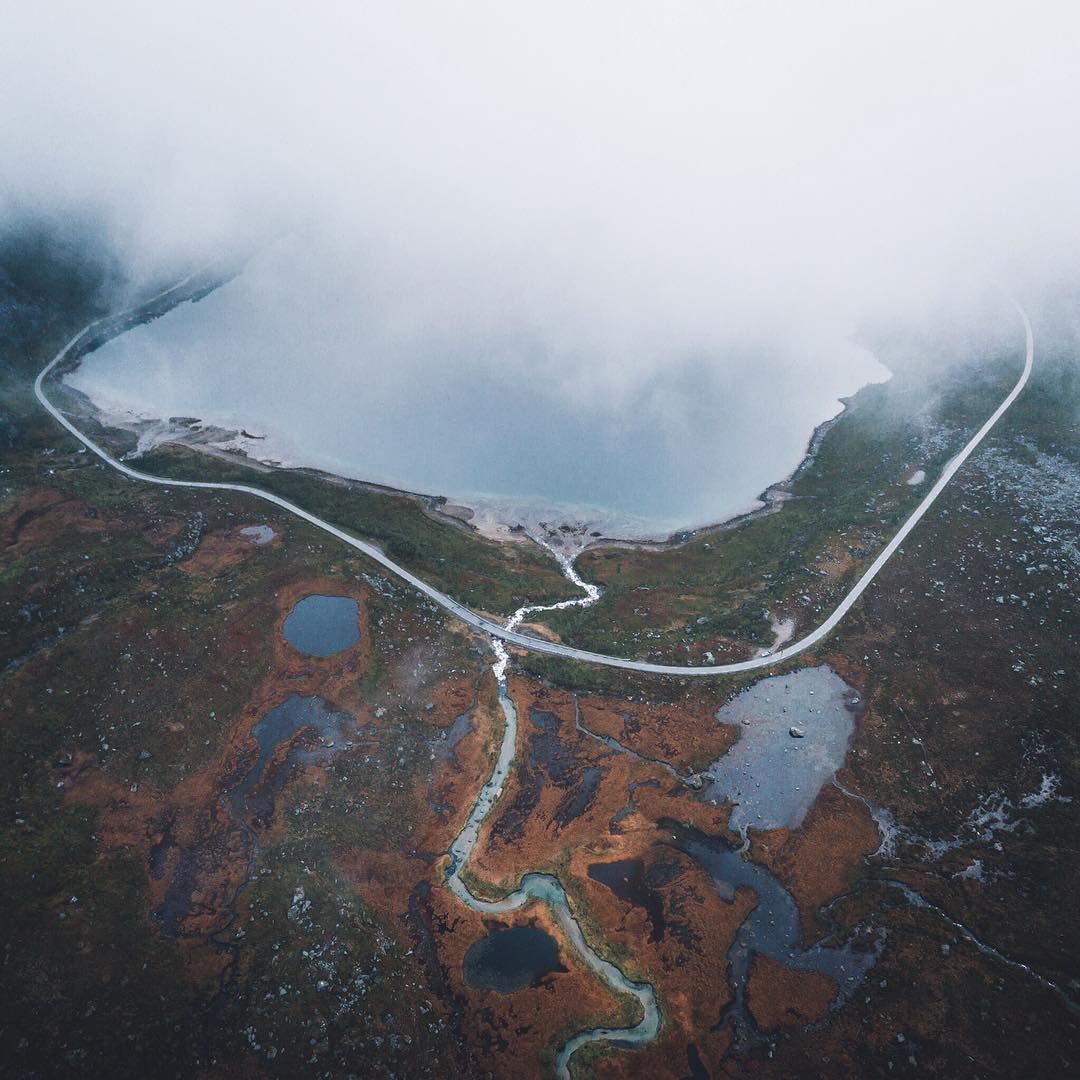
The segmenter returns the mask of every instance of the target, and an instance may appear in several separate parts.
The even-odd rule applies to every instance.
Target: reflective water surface
[[[414,297],[397,313],[387,310],[378,285],[328,254],[289,239],[260,252],[239,276],[197,303],[183,305],[153,323],[134,329],[87,357],[69,381],[108,411],[132,410],[145,417],[192,417],[257,437],[235,443],[259,458],[301,464],[462,502],[502,521],[572,518],[621,535],[654,535],[721,520],[751,507],[760,493],[798,466],[815,426],[837,413],[840,398],[888,375],[868,351],[841,340],[822,363],[800,341],[784,347],[687,340],[683,327],[660,328],[647,342],[631,337],[614,356],[581,327],[507,324],[499,311],[486,320],[465,321],[454,309],[422,314],[438,298]]]
[[[706,771],[706,797],[718,802],[729,799],[734,803],[729,826],[736,832],[798,826],[820,790],[843,763],[854,729],[854,720],[861,706],[859,695],[826,665],[761,680],[723,706],[715,715],[721,723],[739,726],[740,740]]]
[[[474,988],[494,990],[502,994],[537,985],[548,974],[567,970],[560,964],[558,944],[548,933],[536,927],[520,926],[495,930],[473,944],[464,956],[463,971],[466,984]]]
[[[283,635],[293,647],[308,655],[324,658],[350,647],[360,639],[358,621],[359,608],[356,601],[348,597],[313,594],[300,600],[285,619],[282,628]]]

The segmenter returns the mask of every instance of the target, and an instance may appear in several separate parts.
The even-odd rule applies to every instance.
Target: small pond
[[[354,645],[360,639],[358,603],[350,597],[313,594],[305,597],[296,604],[284,621],[282,631],[285,638],[294,648],[308,655],[322,658],[330,656]]]
[[[476,989],[490,989],[502,994],[508,994],[527,987],[537,986],[547,974],[567,971],[560,963],[558,944],[552,936],[537,927],[522,926],[495,930],[473,944],[466,953],[463,964],[464,979],[467,985]]]
[[[338,750],[348,747],[350,738],[355,734],[355,719],[347,713],[335,710],[321,697],[292,694],[281,704],[267,711],[252,729],[251,734],[258,747],[258,755],[250,770],[231,792],[234,809],[241,811],[254,788],[262,783],[266,769],[282,743],[291,741],[301,731],[308,730],[312,738],[308,745],[298,744],[291,748],[284,762],[286,768],[296,764],[314,763],[327,760]],[[286,770],[279,770],[279,784],[284,781]],[[268,794],[272,799],[275,785],[271,784]]]
[[[261,546],[266,544],[273,540],[276,534],[270,526],[263,524],[259,525],[248,526],[240,529],[240,534],[256,545]]]
[[[587,871],[590,878],[606,886],[621,900],[644,909],[651,927],[649,941],[662,941],[665,931],[664,898],[653,886],[657,883],[652,879],[657,875],[647,872],[643,859],[636,858],[589,864]]]
[[[739,726],[740,740],[705,771],[705,797],[717,803],[729,798],[733,805],[729,826],[736,832],[798,827],[824,784],[830,781],[845,760],[857,717],[862,707],[858,693],[825,664],[762,680],[727,703],[715,715],[721,723]]]

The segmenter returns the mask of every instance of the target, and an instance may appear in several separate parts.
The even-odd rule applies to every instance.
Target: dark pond
[[[710,1075],[702,1060],[701,1056],[695,1043],[692,1042],[687,1045],[687,1054],[689,1073],[689,1080],[710,1080]]]
[[[442,731],[432,744],[432,751],[438,761],[449,761],[454,759],[457,746],[473,730],[473,718],[474,706],[470,706],[468,710],[458,715],[449,728]]]
[[[582,815],[592,802],[599,786],[604,771],[599,767],[591,766],[583,769],[579,783],[565,795],[553,814],[553,820],[562,829]]]
[[[263,773],[280,745],[293,739],[301,730],[308,729],[312,738],[300,741],[290,749],[282,769],[278,771],[279,784],[269,784],[269,790],[262,793],[270,800],[292,765],[325,760],[347,745],[347,741],[355,732],[355,721],[349,714],[332,710],[328,702],[319,697],[292,694],[283,703],[268,711],[251,730],[258,747],[258,756],[251,769],[231,793],[234,807],[239,811],[248,803],[248,809],[261,809],[250,805],[253,789],[265,787]]]
[[[621,900],[644,909],[651,925],[650,941],[659,941],[663,939],[665,930],[664,903],[662,895],[654,889],[642,859],[626,859],[603,863],[593,863],[588,866],[588,876],[606,886]]]
[[[302,653],[317,657],[326,657],[350,647],[358,641],[360,636],[358,620],[359,611],[357,602],[349,597],[320,595],[316,594],[305,597],[296,604],[284,621],[282,631],[287,641]]]
[[[508,994],[524,988],[538,985],[546,974],[567,971],[559,962],[558,944],[548,933],[535,927],[524,926],[496,930],[473,944],[466,953],[463,964],[464,979],[468,986],[478,989],[490,989],[502,994]]]
[[[198,884],[198,863],[199,849],[195,847],[182,852],[162,902],[154,911],[154,916],[163,937],[174,938],[180,935],[181,922],[190,914],[193,894]]]

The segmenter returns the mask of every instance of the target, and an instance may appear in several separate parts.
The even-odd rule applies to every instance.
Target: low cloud
[[[662,372],[703,358],[722,367],[728,357],[754,350],[783,364],[830,365],[866,319],[904,318],[940,304],[962,306],[996,280],[1029,292],[1074,276],[1080,243],[1080,64],[1080,13],[1073,4],[542,4],[329,5],[302,10],[271,5],[27,5],[7,13],[0,51],[0,173],[6,209],[94,206],[110,221],[114,243],[134,277],[156,274],[207,254],[285,235],[308,246],[304,284],[265,281],[268,297],[301,288],[352,312],[373,348],[416,368],[465,351],[480,352],[566,394],[620,409]]]
[[[946,5],[709,5],[545,4],[531,10],[495,3],[331,6],[302,11],[255,4],[191,4],[175,11],[119,4],[25,6],[7,13],[0,56],[5,74],[0,116],[5,192],[49,201],[95,199],[109,204],[127,244],[144,259],[303,219],[354,232],[373,260],[477,284],[500,304],[576,302],[616,321],[645,297],[695,326],[710,326],[702,301],[726,308],[729,288],[760,297],[856,284],[936,279],[941,272],[1005,271],[1067,260],[1077,238],[1080,15],[1073,4],[987,3]]]

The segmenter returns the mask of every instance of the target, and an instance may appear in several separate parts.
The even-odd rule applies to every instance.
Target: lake
[[[323,252],[289,240],[262,251],[237,277],[197,303],[183,304],[152,324],[135,328],[89,355],[68,381],[111,417],[188,417],[262,438],[239,438],[231,444],[265,460],[318,467],[344,475],[447,498],[479,510],[479,522],[571,521],[591,524],[607,534],[644,538],[722,520],[753,507],[760,493],[795,470],[815,427],[840,411],[840,398],[889,375],[869,352],[842,340],[828,356],[801,356],[798,348],[691,340],[673,327],[668,345],[662,332],[616,345],[589,332],[522,321],[457,317],[429,297],[411,307]]]

